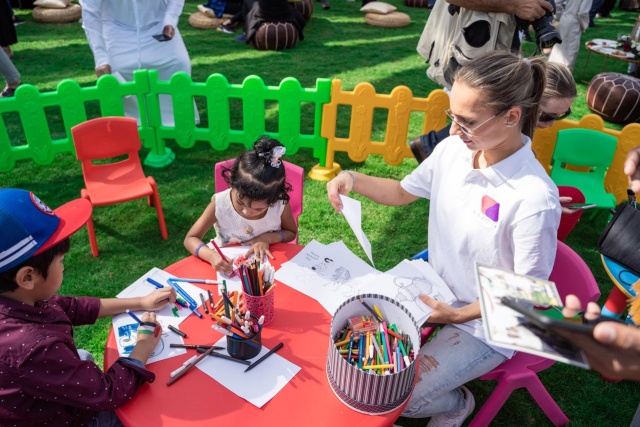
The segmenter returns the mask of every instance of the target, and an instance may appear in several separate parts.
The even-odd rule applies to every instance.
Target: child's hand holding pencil
[[[208,246],[203,244],[196,252],[196,256],[199,258],[209,262],[216,271],[227,274],[227,275],[231,275],[233,271],[233,266],[231,260],[226,257],[222,252],[220,248],[214,240],[210,240],[211,244],[215,250],[211,250]]]

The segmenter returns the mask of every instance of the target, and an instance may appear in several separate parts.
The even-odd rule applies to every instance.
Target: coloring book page
[[[357,239],[370,261],[373,267],[374,263],[372,257],[371,243],[362,229],[362,211],[360,202],[347,196],[339,195],[341,201],[343,206],[342,213],[353,231]]]
[[[426,320],[432,311],[430,307],[419,299],[419,295],[424,294],[428,295],[437,300],[450,304],[457,299],[450,289],[429,263],[423,260],[403,260],[396,266],[384,274],[391,276],[393,286],[389,286],[385,294],[402,303],[414,316],[420,325]]]
[[[329,313],[333,314],[342,302],[351,297],[359,294],[369,292],[364,286],[363,278],[370,274],[380,274],[379,272],[351,252],[341,241],[325,245],[313,240],[293,258],[284,264],[276,271],[275,279],[293,288],[318,301]]]
[[[313,240],[297,255],[288,262],[283,264],[274,276],[277,280],[295,289],[316,300],[332,315],[345,300],[358,294],[373,293],[390,297],[402,303],[412,314],[419,324],[423,323],[431,313],[430,307],[417,298],[421,294],[427,294],[438,300],[449,303],[457,299],[449,288],[428,263],[421,260],[403,261],[386,273],[379,272],[355,255],[341,241],[325,245]]]
[[[168,329],[169,324],[178,328],[180,323],[188,316],[192,314],[191,310],[172,304],[168,304],[157,311],[157,320],[163,329],[162,336],[147,363],[154,362],[186,353],[186,349],[170,348],[170,343],[183,343],[182,338]],[[138,323],[126,312],[112,317],[112,323],[118,349],[119,355],[125,357],[130,354],[137,341],[137,331]],[[164,271],[154,267],[115,297],[120,298],[130,298],[146,296],[157,288],[146,279],[149,278],[165,286],[169,286],[167,280],[174,276]],[[201,305],[199,295],[203,290],[189,283],[180,281],[179,285],[190,297],[196,301],[197,305]],[[145,311],[136,311],[133,313],[140,317]]]

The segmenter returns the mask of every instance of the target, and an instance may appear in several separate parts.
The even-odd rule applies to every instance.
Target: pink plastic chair
[[[140,137],[136,120],[132,118],[116,117],[101,117],[84,122],[71,128],[77,159],[81,161],[83,174],[86,188],[81,190],[81,197],[90,201],[93,207],[115,204],[146,197],[149,205],[156,208],[162,239],[167,239],[168,235],[157,185],[153,177],[145,176],[138,153],[141,147]],[[87,226],[92,254],[97,257],[99,252],[93,219],[89,218]]]
[[[554,361],[525,353],[519,352],[512,358],[485,375],[481,376],[479,380],[497,380],[496,387],[470,424],[470,426],[488,426],[513,391],[519,388],[526,388],[553,424],[557,426],[567,425],[569,420],[548,392],[538,377],[537,373],[552,366]],[[555,283],[563,301],[569,293],[578,296],[584,306],[590,301],[597,301],[600,293],[597,283],[592,273],[587,265],[578,254],[565,244],[559,241],[554,266],[549,279]]]
[[[514,390],[525,387],[554,425],[559,426],[567,425],[570,421],[550,395],[536,374],[552,366],[554,361],[525,353],[519,352],[510,359],[486,374],[479,377],[479,380],[493,380],[497,381],[495,389],[470,423],[469,427],[488,426]],[[549,279],[555,283],[563,301],[568,294],[577,295],[585,308],[588,301],[597,301],[600,293],[597,283],[592,273],[587,265],[578,254],[565,244],[558,240],[557,253],[553,269]],[[421,332],[422,344],[430,334],[434,332],[435,328],[427,328]]]
[[[298,225],[298,218],[301,214],[303,210],[303,205],[302,201],[303,197],[304,177],[304,169],[301,167],[286,161],[281,161],[284,165],[286,174],[286,181],[292,186],[292,190],[289,194],[290,198],[289,202],[296,225]],[[215,178],[215,192],[218,193],[225,190],[229,187],[222,175],[223,168],[232,166],[235,159],[229,159],[215,164],[214,172]],[[296,234],[296,238],[290,242],[295,244],[299,240]]]

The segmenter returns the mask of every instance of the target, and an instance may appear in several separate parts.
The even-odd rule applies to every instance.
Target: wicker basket
[[[77,21],[81,18],[81,6],[78,4],[70,4],[69,6],[63,9],[57,8],[46,8],[38,6],[33,9],[32,14],[35,21],[42,23],[67,23]]]
[[[365,22],[370,25],[373,26],[389,28],[397,28],[404,27],[410,24],[411,20],[409,15],[401,12],[392,12],[388,14],[367,13],[365,16]]]
[[[201,12],[196,12],[191,14],[189,18],[189,22],[193,27],[203,29],[215,29],[225,20],[231,17],[231,15],[225,15],[221,18],[215,18],[208,16]]]

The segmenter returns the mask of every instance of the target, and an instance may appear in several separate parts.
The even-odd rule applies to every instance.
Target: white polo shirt
[[[557,234],[561,211],[557,188],[531,150],[531,139],[522,134],[523,147],[511,156],[486,169],[473,169],[474,151],[469,150],[458,136],[450,136],[437,145],[432,154],[401,182],[402,187],[411,194],[430,200],[428,231],[429,262],[452,290],[458,299],[454,306],[461,306],[478,300],[474,266],[475,261],[544,279],[549,277],[556,256]],[[484,340],[481,318],[456,326]],[[513,351],[497,348],[499,352],[510,357]]]

